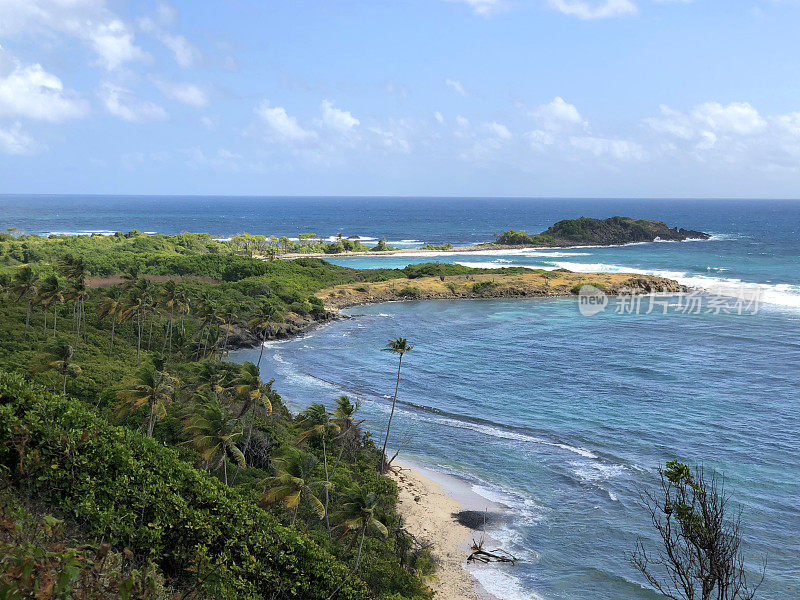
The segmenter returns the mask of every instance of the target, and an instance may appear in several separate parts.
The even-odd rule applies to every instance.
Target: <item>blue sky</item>
[[[798,197],[800,193],[800,0],[488,0],[242,1],[0,0],[0,193],[81,193],[362,195]]]

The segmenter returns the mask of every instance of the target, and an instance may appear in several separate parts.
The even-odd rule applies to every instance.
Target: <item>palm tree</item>
[[[137,338],[137,366],[140,361],[142,334],[144,321],[148,312],[152,306],[152,283],[146,279],[140,279],[136,283],[129,291],[127,300],[121,310],[119,321],[122,322],[135,315],[137,324],[136,326]]]
[[[199,328],[197,332],[198,339],[196,352],[195,353],[198,360],[205,357],[207,348],[208,338],[208,333],[207,329],[215,319],[215,312],[212,301],[207,293],[202,293],[196,304],[194,315],[199,324]],[[201,345],[204,347],[201,353]]]
[[[76,333],[76,343],[78,342],[82,324],[85,326],[84,315],[83,309],[87,292],[85,281],[81,279],[73,279],[69,281],[69,285],[65,293],[65,298],[69,300],[73,301],[73,327]]]
[[[111,317],[112,321],[111,336],[110,342],[109,357],[112,356],[117,320],[123,311],[123,303],[121,294],[118,288],[111,288],[107,293],[100,301],[98,305],[98,315],[102,318]]]
[[[161,304],[168,312],[168,321],[164,341],[164,345],[162,349],[162,354],[166,352],[169,344],[169,353],[171,356],[172,346],[172,329],[175,311],[178,307],[180,299],[175,280],[169,280],[164,285],[159,298]]]
[[[217,395],[221,395],[226,392],[228,380],[228,372],[222,368],[221,363],[206,360],[199,364],[198,381],[198,390],[206,390]]]
[[[376,516],[379,507],[376,494],[355,483],[345,491],[343,501],[338,516],[343,521],[337,526],[343,529],[342,537],[350,532],[358,532],[360,536],[356,560],[352,572],[357,573],[360,563],[364,539],[369,529],[377,531],[383,537],[388,537],[388,531],[386,527]]]
[[[74,314],[76,334],[76,343],[80,336],[81,324],[84,317],[84,310],[86,294],[86,290],[85,279],[88,267],[84,259],[68,254],[61,258],[58,263],[58,267],[61,273],[71,281],[69,297],[74,301]],[[83,322],[85,327],[85,319]]]
[[[237,318],[237,314],[231,310],[225,309],[217,313],[216,320],[221,323],[220,328],[224,330],[225,334],[222,348],[220,356],[222,357],[227,351],[227,345],[230,333],[234,328],[234,324]]]
[[[117,397],[120,401],[118,408],[118,415],[123,416],[145,405],[148,405],[148,413],[143,425],[146,430],[146,437],[152,437],[154,426],[157,419],[163,418],[166,414],[166,406],[171,403],[174,387],[177,383],[177,380],[165,372],[159,370],[153,366],[149,366],[137,371],[133,385],[128,389],[118,393]]]
[[[69,376],[77,377],[82,373],[82,369],[78,365],[73,363],[74,349],[70,344],[63,340],[59,340],[50,347],[37,370],[55,370],[62,378],[62,393],[66,394],[66,383]]]
[[[264,347],[268,334],[272,328],[272,324],[283,319],[280,311],[275,307],[269,304],[263,304],[257,308],[257,311],[250,323],[250,327],[254,330],[262,330],[262,340],[259,357],[257,364],[259,366],[262,359]]]
[[[348,396],[343,395],[335,400],[336,407],[333,412],[334,421],[337,425],[340,432],[336,437],[340,444],[339,454],[331,472],[332,477],[342,457],[347,444],[352,444],[361,437],[361,431],[360,426],[364,421],[355,419],[355,415],[361,407],[361,401],[357,400],[354,405]]]
[[[242,435],[242,431],[238,421],[228,410],[220,404],[218,396],[210,393],[203,396],[194,408],[191,416],[187,419],[184,430],[189,437],[188,443],[192,444],[205,461],[208,469],[223,467],[224,481],[228,485],[227,468],[227,463],[230,456],[240,468],[245,468],[246,464],[244,453],[236,446],[236,439]]]
[[[53,335],[56,336],[57,316],[57,302],[64,302],[64,296],[57,275],[49,275],[40,285],[37,296],[38,301],[42,307],[44,314],[44,332],[47,333],[47,312],[50,306],[54,305],[54,324]]]
[[[23,297],[27,298],[27,307],[24,339],[27,339],[27,332],[29,326],[32,300],[36,292],[36,285],[38,277],[28,265],[21,268],[16,272],[12,281],[10,289],[17,297],[17,301],[21,300]]]
[[[265,483],[273,485],[266,492],[262,498],[264,503],[271,504],[282,501],[288,509],[294,509],[291,524],[295,524],[301,499],[305,499],[310,503],[313,510],[322,518],[325,514],[325,509],[323,504],[316,496],[313,489],[325,483],[312,480],[312,472],[317,460],[310,454],[300,452],[295,449],[290,449],[281,457],[275,460],[277,471],[275,476],[267,479]]]
[[[317,403],[313,403],[304,411],[299,416],[299,424],[306,429],[299,437],[297,444],[301,443],[306,439],[313,436],[319,436],[321,439],[325,478],[325,500],[324,505],[326,522],[326,526],[330,534],[330,524],[328,516],[330,479],[332,474],[329,472],[327,459],[326,440],[329,432],[335,434],[340,431],[338,423],[332,420],[330,415],[324,405]]]
[[[386,433],[380,460],[380,472],[385,474],[386,464],[385,453],[389,437],[390,429],[397,398],[399,387],[400,375],[403,357],[405,353],[412,350],[413,346],[409,345],[407,339],[401,337],[397,337],[389,341],[387,346],[381,350],[398,354],[399,358],[396,386]]]
[[[273,412],[272,399],[275,393],[272,389],[273,380],[264,385],[260,378],[260,372],[257,366],[250,362],[245,362],[240,365],[240,370],[233,382],[233,389],[237,398],[242,401],[242,406],[237,416],[240,421],[249,411],[250,416],[247,439],[244,446],[245,454],[249,448],[257,410],[262,409],[268,417]]]

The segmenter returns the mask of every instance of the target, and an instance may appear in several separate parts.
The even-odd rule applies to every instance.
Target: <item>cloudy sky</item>
[[[799,197],[800,185],[800,0],[197,0],[0,0],[0,193],[80,193],[362,195]]]

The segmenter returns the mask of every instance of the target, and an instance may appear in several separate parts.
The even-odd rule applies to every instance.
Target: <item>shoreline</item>
[[[438,600],[499,600],[485,589],[466,567],[466,560],[470,553],[473,540],[481,537],[481,532],[466,526],[458,518],[459,514],[467,511],[501,515],[505,507],[482,497],[472,491],[467,482],[455,476],[448,476],[431,470],[412,461],[401,461],[395,460],[389,476],[397,483],[398,495],[397,512],[402,518],[405,529],[421,542],[430,544],[431,553],[436,562],[437,568],[430,585]],[[494,565],[500,569],[504,565]]]
[[[421,256],[447,254],[459,254],[477,252],[516,250],[520,251],[531,250],[553,250],[575,248],[618,247],[645,243],[668,242],[707,241],[707,238],[690,237],[683,240],[647,240],[619,243],[610,243],[580,244],[570,243],[551,245],[521,245],[499,244],[491,242],[484,242],[469,246],[456,246],[446,249],[433,249],[420,247],[398,248],[391,250],[349,251],[347,250],[333,254],[321,252],[291,252],[274,255],[279,260],[292,260],[305,257],[320,258],[383,256],[402,254],[417,254]],[[269,260],[273,257],[258,254],[252,257],[264,260]]]
[[[662,277],[629,273],[579,273],[567,271],[535,271],[507,273],[499,272],[434,277],[398,278],[382,281],[349,283],[322,289],[313,294],[324,302],[326,312],[318,318],[296,315],[279,324],[270,332],[265,341],[273,341],[301,336],[325,324],[348,317],[340,313],[342,309],[363,305],[395,301],[476,299],[577,298],[576,286],[591,285],[603,290],[607,296],[617,296],[626,294],[641,295],[652,293],[684,293],[689,289],[675,280]],[[230,334],[228,345],[230,350],[258,348],[262,341],[261,332],[242,328]]]

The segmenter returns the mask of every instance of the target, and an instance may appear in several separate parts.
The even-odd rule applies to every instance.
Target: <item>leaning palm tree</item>
[[[118,288],[111,288],[103,298],[99,301],[97,310],[100,317],[105,318],[111,317],[112,322],[109,354],[109,358],[113,351],[115,332],[118,319],[123,311],[123,301],[122,296]]]
[[[67,342],[63,340],[59,340],[50,347],[36,370],[41,371],[54,370],[59,374],[62,380],[62,393],[66,394],[66,384],[69,376],[76,377],[82,373],[82,368],[73,362],[74,352],[73,347]]]
[[[28,265],[19,269],[14,276],[10,286],[11,292],[17,296],[17,301],[20,301],[23,297],[27,299],[27,306],[24,339],[27,339],[27,334],[30,321],[31,307],[32,300],[36,293],[38,277]]]
[[[246,464],[244,455],[235,442],[242,434],[242,429],[237,419],[231,414],[229,410],[220,404],[219,397],[214,394],[208,393],[202,396],[192,411],[184,426],[184,430],[188,437],[188,441],[206,462],[207,469],[218,469],[222,466],[225,484],[228,485],[227,466],[229,458],[235,461],[240,468],[245,468]]]
[[[357,532],[359,536],[359,544],[353,572],[357,573],[360,563],[364,539],[369,529],[377,532],[383,537],[388,537],[387,527],[377,518],[376,514],[379,508],[376,494],[355,483],[344,492],[343,501],[337,515],[341,521],[338,527],[343,530],[342,536],[352,532]]]
[[[325,514],[325,509],[323,504],[316,496],[314,489],[323,486],[325,482],[313,481],[312,475],[316,460],[311,454],[302,453],[295,449],[290,449],[281,457],[275,460],[277,471],[275,476],[267,479],[264,484],[269,487],[261,499],[267,505],[282,501],[288,509],[293,509],[291,524],[295,524],[301,500],[305,499],[316,513],[322,518]]]
[[[337,434],[340,430],[338,423],[332,419],[324,405],[317,403],[313,403],[304,411],[299,416],[299,423],[305,430],[300,436],[297,442],[299,444],[311,437],[319,437],[321,440],[325,478],[325,499],[324,503],[326,526],[330,535],[330,524],[328,516],[330,480],[332,475],[329,471],[327,457],[326,439],[329,434]]]
[[[399,355],[399,359],[396,384],[396,389],[394,395],[389,419],[388,421],[386,434],[380,458],[380,472],[385,474],[386,466],[386,459],[385,454],[390,432],[390,429],[398,394],[401,368],[404,354],[414,349],[405,338],[398,337],[389,341],[387,345],[382,351],[395,353]]]
[[[228,386],[228,371],[222,367],[222,363],[207,360],[200,363],[197,375],[198,381],[197,390],[204,390],[220,396],[226,393]]]
[[[155,423],[166,415],[166,406],[172,402],[172,396],[177,380],[165,372],[159,370],[152,365],[139,370],[136,374],[134,383],[131,387],[118,393],[117,397],[120,402],[118,406],[118,415],[123,416],[138,409],[143,406],[148,406],[148,411],[143,425],[147,437],[152,437]]]
[[[264,345],[268,334],[272,330],[273,324],[282,320],[282,316],[279,310],[274,306],[270,304],[262,304],[257,308],[256,313],[250,322],[250,327],[254,330],[262,330],[262,342],[260,346],[260,352],[257,366],[259,366],[263,356]]]

